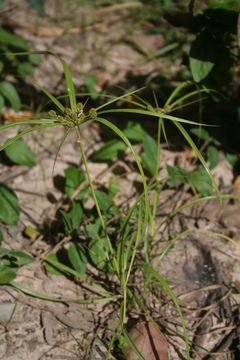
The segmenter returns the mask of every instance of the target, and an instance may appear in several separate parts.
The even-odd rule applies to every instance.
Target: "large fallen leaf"
[[[168,345],[167,341],[159,329],[151,322],[149,320],[145,321],[139,321],[130,331],[129,335],[134,344],[144,359],[149,360],[168,360]],[[126,360],[138,360],[138,356],[133,349],[129,346],[127,353]]]

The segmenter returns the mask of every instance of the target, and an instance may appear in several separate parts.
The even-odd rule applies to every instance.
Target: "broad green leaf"
[[[64,171],[66,179],[65,187],[65,191],[68,196],[71,197],[75,190],[84,182],[85,178],[84,173],[76,167],[75,166],[71,166]]]
[[[11,106],[15,111],[19,111],[21,106],[21,102],[18,94],[14,86],[10,83],[6,81],[2,81],[1,83],[0,81],[0,92],[9,102]]]
[[[197,191],[198,192],[204,196],[206,196],[211,195],[212,191],[212,182],[208,174],[205,169],[200,168],[196,170],[189,174],[189,181]]]
[[[207,149],[207,153],[208,159],[210,163],[210,169],[213,169],[219,162],[219,156],[218,149],[214,146],[209,145]]]
[[[8,254],[17,258],[17,266],[23,266],[33,262],[34,260],[34,258],[26,253],[21,251],[10,250]]]
[[[111,196],[104,192],[100,190],[96,190],[95,192],[99,206],[100,208],[103,212],[108,210],[113,204],[113,202]]]
[[[197,127],[195,128],[194,128],[190,130],[191,132],[192,133],[200,139],[204,141],[208,140],[209,138],[209,132],[205,129],[204,129],[201,127]]]
[[[17,67],[17,71],[19,75],[20,76],[24,79],[25,79],[27,75],[33,75],[34,68],[32,64],[29,62],[20,62]]]
[[[197,59],[193,57],[190,57],[190,67],[194,81],[199,82],[205,79],[214,67],[215,63],[208,61],[204,61]]]
[[[97,240],[99,239],[99,232],[101,228],[101,226],[100,219],[98,219],[93,223],[87,224],[85,227],[85,231],[86,235],[92,239]]]
[[[215,64],[216,60],[215,61],[217,47],[216,46],[216,41],[211,35],[206,32],[203,32],[199,35],[198,35],[191,47],[190,54],[190,67],[193,77],[194,81],[199,82],[205,79],[209,74],[213,68]]]
[[[146,134],[143,143],[144,147],[144,151],[141,156],[142,157],[142,161],[145,167],[149,173],[153,176],[155,175],[158,158],[157,160],[157,145],[155,141],[151,136],[147,135]]]
[[[19,165],[34,166],[36,163],[34,155],[27,143],[24,140],[20,139],[13,143],[4,150],[8,158],[14,163]]]
[[[5,256],[6,261],[5,264],[5,265],[12,266],[10,265],[14,263],[14,266],[19,267],[26,265],[32,262],[33,262],[34,258],[24,252],[16,250],[12,250],[5,248],[0,247],[0,254]],[[0,258],[1,267],[3,264],[3,258]]]
[[[120,211],[118,207],[113,203],[113,205],[109,209],[106,214],[105,217],[106,215],[106,220],[107,220],[115,216],[120,214]]]
[[[0,182],[0,222],[1,222],[7,225],[15,225],[18,223],[19,217],[19,212],[20,214],[19,208],[18,201],[16,196],[12,190],[4,184]]]
[[[80,227],[82,220],[83,210],[80,204],[74,201],[72,203],[72,208],[70,212],[68,213],[61,211],[60,212],[63,218],[65,231],[68,234],[75,232],[78,234],[80,233]]]
[[[16,277],[17,269],[10,268],[8,267],[3,267],[5,268],[0,268],[0,285],[8,284],[10,282]]]
[[[16,263],[17,263],[17,258],[8,254],[10,250],[2,248],[0,250],[0,269],[6,268],[12,268],[14,271],[16,268],[16,271],[18,267]]]
[[[129,122],[127,126],[123,131],[123,132],[128,139],[132,141],[141,142],[143,141],[146,135],[146,132],[140,124],[138,123]]]
[[[2,95],[0,95],[0,114],[1,114],[3,106],[4,106],[4,99]]]
[[[234,154],[228,153],[226,153],[226,157],[231,166],[234,167],[235,165],[238,161],[239,160],[239,156]]]
[[[45,263],[43,263],[46,270],[50,273],[54,275],[61,276],[59,275],[63,275],[63,272],[62,272],[55,267],[55,266],[51,264],[46,261],[43,262]],[[58,264],[62,264],[58,261],[58,258],[56,254],[54,253],[50,254],[46,257],[46,259],[52,260]]]
[[[92,240],[89,245],[89,254],[92,261],[95,266],[99,269],[103,271],[108,271],[109,269],[110,262],[109,257],[109,253],[107,241],[105,238],[100,238],[97,240]]]
[[[44,16],[45,12],[44,11],[44,0],[26,0],[30,5],[31,7],[37,11],[40,16]]]
[[[4,67],[4,64],[1,60],[0,62],[0,73],[1,73]]]
[[[181,184],[187,183],[188,181],[188,175],[187,171],[177,166],[173,166],[167,165],[167,169],[170,182],[170,186],[174,186],[178,180]]]
[[[16,48],[16,49],[20,49],[25,51],[29,51],[29,47],[28,46],[23,39],[5,30],[1,27],[0,28],[0,43],[3,44],[12,46]]]
[[[113,177],[110,177],[109,179],[108,188],[108,192],[111,198],[115,197],[116,196],[120,189],[120,185],[119,180]]]
[[[113,139],[107,142],[98,150],[96,151],[92,157],[93,160],[96,161],[103,161],[114,160],[118,157],[120,153],[124,153],[126,149],[126,146],[122,141]]]
[[[74,242],[75,243],[72,243],[68,250],[68,256],[71,263],[74,269],[80,273],[80,274],[84,274],[86,272],[87,262],[87,257],[86,252],[82,244]]]
[[[91,95],[90,95],[93,100],[96,100],[99,96],[99,94],[96,89],[97,82],[97,78],[96,75],[92,74],[89,74],[84,77],[84,84],[87,90]]]
[[[30,53],[28,57],[29,61],[33,64],[35,65],[39,65],[41,63],[42,59],[41,55],[36,53]]]

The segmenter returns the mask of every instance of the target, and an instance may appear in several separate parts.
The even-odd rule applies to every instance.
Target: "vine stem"
[[[106,226],[101,212],[92,181],[88,166],[88,165],[84,149],[82,144],[80,132],[78,125],[77,127],[76,125],[75,129],[78,142],[79,143],[82,156],[87,176],[89,184],[94,201],[96,208],[104,233],[105,234],[108,246],[113,262],[114,269],[119,277],[120,276],[120,272],[118,264],[114,255],[114,251],[112,246],[111,241],[108,235]]]

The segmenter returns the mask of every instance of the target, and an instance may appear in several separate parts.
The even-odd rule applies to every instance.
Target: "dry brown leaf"
[[[189,148],[187,148],[186,150],[185,148],[184,154],[186,161],[191,163],[191,162],[196,160],[197,158],[197,156],[194,150]]]
[[[234,193],[238,193],[239,192],[240,184],[240,176],[237,176],[234,182],[233,187],[233,191]]]
[[[130,331],[129,335],[137,348],[143,357],[147,360],[168,360],[168,344],[166,339],[158,328],[148,319],[146,321],[139,321]],[[126,360],[138,360],[138,357],[132,348],[129,347],[127,357],[126,355]]]
[[[15,111],[11,109],[7,109],[3,111],[2,116],[4,121],[13,122],[17,121],[28,120],[33,119],[34,113],[31,111],[23,111],[15,112]]]

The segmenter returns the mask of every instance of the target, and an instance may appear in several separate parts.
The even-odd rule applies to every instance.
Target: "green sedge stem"
[[[148,233],[148,223],[150,210],[149,209],[149,204],[148,187],[146,181],[146,180],[142,166],[140,161],[130,142],[123,132],[119,129],[113,124],[109,121],[103,118],[97,117],[95,120],[99,122],[112,129],[124,142],[127,145],[131,152],[133,156],[139,170],[143,183],[145,202],[145,212],[143,230],[143,237],[144,245],[146,249],[146,262],[149,263],[149,254]]]
[[[108,245],[109,250],[113,260],[113,265],[116,272],[118,276],[120,275],[119,268],[117,261],[115,257],[113,248],[109,237],[107,231],[105,223],[101,212],[92,181],[88,166],[87,160],[86,158],[84,149],[82,144],[81,139],[80,131],[78,126],[76,126],[75,129],[77,137],[80,147],[84,164],[86,171],[91,191],[94,201],[96,208],[101,224],[102,227],[105,234]]]
[[[156,186],[154,193],[154,198],[152,215],[151,222],[151,239],[153,239],[155,235],[155,223],[156,213],[159,196],[159,192],[157,187]],[[155,171],[155,181],[157,184],[159,170],[159,166],[160,148],[161,130],[162,124],[162,120],[161,116],[158,120],[158,130],[157,149],[156,170]]]

